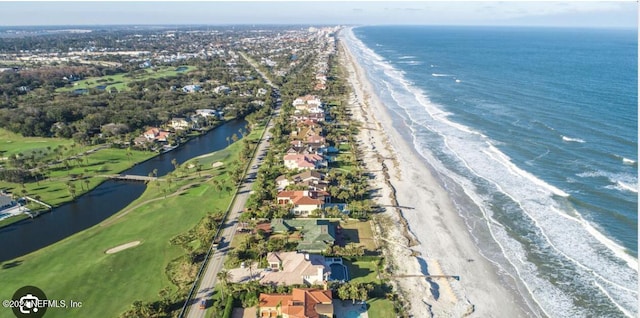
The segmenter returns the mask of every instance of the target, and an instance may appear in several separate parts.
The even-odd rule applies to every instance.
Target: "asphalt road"
[[[217,273],[222,269],[224,260],[227,254],[230,249],[229,245],[235,235],[238,224],[238,220],[239,216],[244,209],[246,202],[250,194],[252,185],[257,175],[257,171],[263,160],[268,148],[268,143],[265,136],[270,136],[269,130],[274,122],[270,120],[265,133],[258,146],[257,150],[241,186],[238,191],[234,204],[231,206],[229,214],[220,232],[220,242],[214,252],[211,256],[201,277],[200,284],[197,291],[192,298],[190,302],[186,317],[191,318],[201,318],[205,317],[206,309],[211,306],[211,301],[207,301],[207,308],[201,310],[200,305],[201,301],[210,299],[214,292],[214,287],[217,280]],[[277,117],[279,113],[279,106],[274,112],[273,117]]]

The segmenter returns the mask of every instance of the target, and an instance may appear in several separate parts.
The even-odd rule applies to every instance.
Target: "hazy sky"
[[[493,2],[429,2],[394,2],[390,1],[364,2],[259,1],[255,2],[242,1],[226,2],[159,2],[155,1],[139,2],[27,2],[0,2],[0,25],[81,25],[104,24],[414,24],[437,25],[525,25],[615,27],[637,28],[638,5],[635,1],[613,2],[517,2],[513,1]]]

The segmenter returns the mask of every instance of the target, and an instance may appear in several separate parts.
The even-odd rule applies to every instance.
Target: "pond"
[[[5,242],[0,249],[0,262],[12,259],[38,250],[99,223],[121,210],[142,195],[146,187],[145,183],[109,180],[103,183],[88,193],[80,197],[75,201],[61,206],[48,213],[34,219],[27,219],[0,229],[0,242]],[[243,120],[237,120],[222,125],[202,136],[196,137],[180,147],[172,151],[157,156],[133,167],[122,173],[146,176],[156,168],[158,172],[158,176],[162,176],[174,170],[171,160],[176,159],[179,164],[195,157],[222,149],[228,146],[226,139],[236,133],[248,123]]]

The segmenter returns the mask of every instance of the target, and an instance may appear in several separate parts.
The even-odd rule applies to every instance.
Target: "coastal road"
[[[230,249],[230,244],[236,232],[239,216],[243,210],[251,191],[251,188],[256,177],[258,168],[261,164],[268,148],[268,143],[265,138],[270,135],[269,130],[273,125],[273,121],[269,120],[266,130],[257,147],[254,157],[251,162],[242,184],[238,190],[235,200],[221,229],[219,235],[219,243],[214,250],[202,275],[200,283],[196,292],[190,301],[186,317],[191,318],[202,318],[206,317],[206,310],[200,308],[200,304],[202,300],[206,301],[210,299],[214,292],[214,287],[217,280],[217,273],[222,269],[224,260]],[[280,107],[276,107],[271,118],[278,116]],[[211,306],[211,301],[207,301],[207,307]]]

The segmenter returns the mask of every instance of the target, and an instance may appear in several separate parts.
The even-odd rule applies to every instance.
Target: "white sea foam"
[[[634,160],[623,157],[622,156],[622,160],[623,164],[628,165],[635,165],[636,163],[636,161]]]
[[[608,189],[612,189],[624,192],[631,192],[638,193],[638,183],[637,176],[629,174],[619,173],[613,173],[599,170],[597,171],[590,171],[577,174],[576,176],[583,178],[606,178],[610,184],[604,187]]]
[[[417,57],[415,56],[409,55],[406,55],[398,57],[398,59],[414,59]]]
[[[629,257],[621,247],[585,221],[560,208],[557,199],[566,201],[567,193],[547,183],[517,166],[484,135],[466,126],[450,121],[440,107],[431,103],[423,92],[408,83],[398,71],[380,59],[356,39],[356,43],[365,60],[374,60],[374,69],[370,71],[374,78],[384,78],[375,69],[383,72],[389,80],[382,83],[389,89],[383,93],[389,93],[394,105],[390,104],[386,106],[407,120],[415,139],[418,129],[426,129],[442,137],[446,152],[464,164],[469,172],[492,183],[495,187],[513,200],[530,219],[532,224],[557,254],[576,266],[576,280],[588,285],[595,280],[604,280],[606,297],[615,298],[614,304],[624,306],[624,313],[637,313],[637,305],[625,299],[637,297],[637,266],[633,267]],[[465,175],[456,173],[438,162],[434,162],[432,156],[425,156],[435,168],[457,181],[480,208],[495,240],[508,260],[515,269],[534,299],[544,310],[564,317],[585,316],[581,309],[575,307],[570,297],[547,281],[540,278],[534,265],[526,261],[526,254],[521,244],[511,238],[493,217],[487,200],[476,193],[476,185]],[[433,151],[433,144],[423,147],[417,147],[419,152]],[[564,141],[583,142],[584,140],[562,136]],[[624,292],[613,292],[613,288]],[[628,265],[622,266],[620,261]]]
[[[432,73],[431,75],[435,77],[452,77],[455,75],[448,74]]]
[[[424,62],[410,60],[408,61],[399,61],[398,63],[402,64],[413,65],[422,65],[423,63]]]
[[[638,185],[636,184],[628,184],[624,182],[620,181],[616,181],[615,185],[612,185],[606,186],[606,188],[619,190],[620,191],[627,191],[635,193],[638,193]]]
[[[575,138],[568,137],[563,135],[562,138],[562,140],[566,142],[570,142],[585,143],[585,141],[583,139]]]

